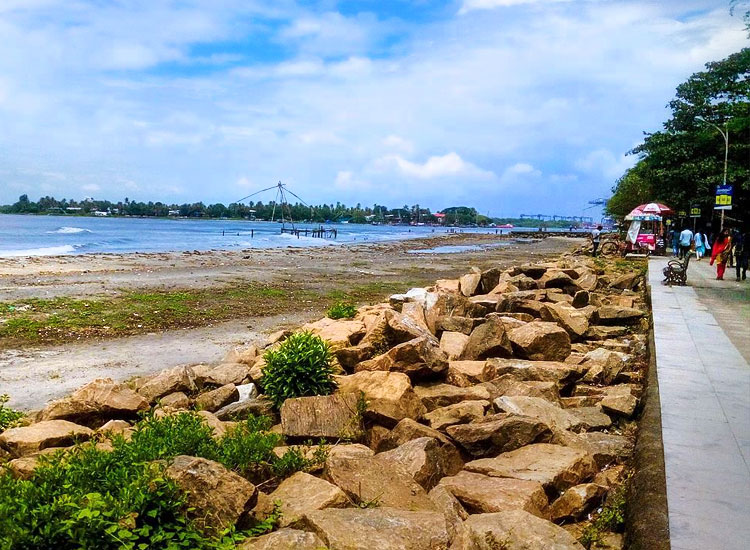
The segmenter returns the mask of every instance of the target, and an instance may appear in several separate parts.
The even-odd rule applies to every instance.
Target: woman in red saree
[[[717,280],[723,280],[723,278],[727,262],[731,253],[731,238],[728,229],[724,229],[713,244],[710,266],[716,261],[717,276]]]

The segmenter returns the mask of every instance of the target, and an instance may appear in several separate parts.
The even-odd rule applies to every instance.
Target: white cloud
[[[386,169],[394,168],[404,176],[425,180],[448,177],[463,176],[481,179],[487,179],[495,177],[492,172],[483,170],[472,164],[463,160],[457,153],[453,152],[440,156],[431,156],[422,164],[406,160],[401,155],[388,155],[375,160],[375,166]]]
[[[459,13],[464,14],[471,11],[480,10],[488,10],[505,7],[511,7],[521,5],[543,3],[551,3],[571,1],[572,0],[464,0]]]
[[[80,187],[82,191],[89,193],[92,193],[101,191],[101,187],[97,184],[85,184]]]
[[[414,148],[414,144],[410,141],[400,136],[392,134],[384,138],[382,142],[384,146],[388,148],[398,150],[407,153],[413,152]]]
[[[607,181],[612,182],[623,174],[625,170],[633,166],[637,160],[635,156],[627,156],[623,154],[617,155],[606,149],[598,149],[590,152],[575,162],[575,167],[584,172],[604,177]]]

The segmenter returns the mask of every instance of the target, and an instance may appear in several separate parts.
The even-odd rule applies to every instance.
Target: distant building
[[[109,212],[105,211],[94,211],[94,215],[100,217],[104,217],[109,215]]]
[[[82,210],[82,208],[80,207],[66,207],[66,209],[64,210],[71,212],[78,212]]]
[[[432,215],[436,218],[437,218],[438,223],[443,224],[445,221],[446,214],[442,213],[436,213]]]
[[[171,216],[179,216],[180,214],[180,210],[168,210],[168,215]]]

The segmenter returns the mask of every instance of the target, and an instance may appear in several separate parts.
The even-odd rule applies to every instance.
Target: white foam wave
[[[53,231],[49,231],[46,233],[55,234],[70,234],[87,233],[91,233],[91,230],[83,228],[77,227],[63,226]]]
[[[62,255],[71,253],[75,251],[76,247],[72,245],[61,245],[63,246],[45,247],[32,249],[20,250],[0,251],[0,258],[25,257]]]

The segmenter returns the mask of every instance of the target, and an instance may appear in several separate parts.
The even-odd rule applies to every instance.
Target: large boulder
[[[585,335],[589,327],[589,317],[585,310],[575,308],[575,307],[566,303],[551,303],[546,305],[547,315],[549,320],[557,323],[566,330],[572,339],[580,339]]]
[[[617,277],[609,284],[609,288],[624,290],[634,290],[638,285],[640,278],[639,272],[628,272],[630,273],[625,273]]]
[[[539,397],[517,396],[504,395],[498,398],[494,402],[495,406],[498,410],[515,415],[522,415],[536,418],[551,428],[556,428],[564,430],[568,430],[579,429],[581,422],[574,414],[547,400]]]
[[[556,500],[552,504],[550,508],[550,516],[553,521],[579,520],[583,519],[586,514],[599,504],[607,492],[606,488],[600,485],[593,483],[587,483],[574,486],[568,489]]]
[[[37,416],[37,420],[66,420],[96,428],[112,418],[132,419],[137,417],[139,412],[148,409],[148,402],[140,395],[126,386],[107,378],[94,380],[77,390],[69,396],[53,402],[44,408]]]
[[[449,361],[455,360],[461,357],[470,338],[471,337],[460,332],[456,332],[444,331],[441,336],[440,341],[440,347],[445,353]]]
[[[162,371],[139,387],[136,391],[150,403],[161,397],[174,392],[184,392],[191,393],[196,391],[196,378],[193,369],[189,366],[180,366]]]
[[[505,374],[496,378],[491,381],[492,385],[496,387],[501,396],[519,396],[540,397],[554,403],[559,403],[560,399],[558,383],[553,381],[524,381],[516,379],[512,374]]]
[[[260,396],[240,401],[231,403],[216,411],[215,415],[221,420],[244,420],[251,416],[268,416],[275,419],[277,415],[272,402],[264,396]]]
[[[476,360],[485,359],[489,357],[510,357],[512,353],[511,344],[505,326],[500,318],[491,315],[486,322],[476,327],[471,333],[468,341],[465,346],[462,358],[468,360]]]
[[[492,363],[484,360],[480,361],[450,361],[448,367],[446,381],[450,384],[462,387],[468,387],[492,380],[496,375],[496,371]]]
[[[426,408],[426,411],[431,411],[438,408],[469,400],[489,400],[491,395],[488,389],[482,386],[464,387],[459,387],[448,384],[433,384],[426,386],[416,386],[414,390]]]
[[[595,315],[598,324],[605,325],[630,325],[638,323],[644,315],[643,311],[630,307],[624,307],[613,305],[606,305],[598,308]]]
[[[542,486],[539,482],[506,478],[491,477],[481,474],[461,470],[457,475],[441,479],[439,484],[445,487],[454,495],[470,514],[497,512],[515,509],[524,510],[539,517],[546,518],[546,509],[549,502]]]
[[[218,533],[234,525],[253,508],[257,500],[257,488],[244,478],[228,470],[219,463],[202,458],[181,455],[174,458],[165,473],[185,492],[188,505],[194,510],[191,514],[199,527],[209,532]]]
[[[583,546],[570,534],[564,529],[547,520],[535,516],[523,510],[517,509],[496,513],[478,514],[470,516],[464,524],[465,530],[462,550],[584,550]]]
[[[286,399],[281,407],[281,430],[286,437],[299,439],[324,438],[334,439],[341,438],[358,440],[363,437],[364,433],[362,413],[358,409],[359,397],[354,393],[337,393],[332,395],[303,397]]]
[[[263,370],[261,365],[265,365],[264,361],[260,364],[261,359],[255,362],[253,368],[243,363],[225,363],[217,366],[207,372],[203,378],[205,385],[220,386],[225,386],[230,384],[239,385],[251,377],[251,373],[257,370]]]
[[[481,272],[475,271],[459,277],[459,288],[461,293],[466,297],[470,297],[476,294],[481,284],[482,278]]]
[[[89,428],[64,420],[46,420],[26,426],[7,429],[0,434],[0,447],[5,449],[15,458],[37,452],[50,447],[64,447],[72,445],[77,441],[85,441],[91,438],[95,433]]]
[[[355,372],[374,371],[382,371],[401,372],[408,375],[412,380],[418,380],[432,378],[444,372],[448,365],[448,358],[434,337],[419,337],[400,344],[391,349],[387,352],[372,359],[361,362],[355,368]]]
[[[281,502],[281,513],[280,526],[284,527],[296,522],[307,512],[329,508],[342,508],[349,505],[349,500],[343,491],[333,484],[304,472],[298,472],[281,482],[277,489],[270,494],[269,502]]]
[[[547,322],[531,322],[510,332],[509,336],[514,350],[520,356],[530,360],[541,361],[562,361],[570,355],[571,351],[570,336],[566,331],[555,323]]]
[[[579,365],[555,361],[533,361],[517,359],[491,359],[487,361],[492,364],[498,376],[509,375],[521,381],[549,381],[564,385],[572,383],[580,379],[587,369]]]
[[[464,530],[463,526],[463,522],[468,518],[468,514],[461,504],[450,491],[443,486],[439,484],[431,490],[428,495],[442,513],[445,519],[450,542],[456,540],[462,536]]]
[[[376,455],[380,461],[390,462],[405,469],[427,492],[434,487],[440,479],[447,475],[453,475],[462,468],[463,462],[456,459],[455,447],[444,445],[437,439],[429,437],[423,437],[406,442],[392,450],[380,453]]]
[[[320,550],[326,546],[321,539],[313,533],[303,531],[295,529],[284,528],[277,531],[258,537],[253,538],[243,542],[236,548],[239,550]]]
[[[487,417],[480,422],[450,426],[446,430],[449,436],[454,440],[470,455],[475,458],[494,456],[539,441],[548,441],[552,434],[549,427],[541,421],[536,418],[521,416],[496,415],[491,417]]]
[[[591,455],[600,469],[612,463],[624,461],[631,455],[633,448],[633,443],[627,436],[598,432],[578,433],[556,430],[552,442],[582,450]]]
[[[303,518],[302,523],[305,529],[314,532],[324,543],[325,547],[334,550],[376,549],[381,550],[448,550],[449,540],[443,515],[437,511],[416,511],[380,507],[368,509],[327,509],[308,513]]]
[[[444,407],[437,408],[424,415],[424,420],[427,421],[431,428],[438,430],[442,430],[449,426],[471,422],[479,419],[483,417],[485,412],[490,406],[490,402],[485,400],[477,400],[473,401],[465,401]]]
[[[503,477],[536,481],[540,482],[546,488],[561,491],[590,479],[596,474],[597,470],[595,462],[589,454],[582,450],[552,444],[536,443],[500,455],[494,458],[484,458],[469,462],[464,466],[467,471],[475,472],[494,477]]]
[[[336,377],[340,393],[364,393],[367,404],[365,416],[387,426],[394,426],[401,420],[405,418],[418,418],[424,414],[426,410],[421,400],[414,391],[408,376],[402,373],[378,371],[369,372],[365,371],[353,375]]]
[[[574,279],[568,274],[561,270],[549,269],[545,273],[538,282],[540,288],[555,288],[566,289],[573,288],[576,290],[580,289]]]
[[[341,348],[356,344],[364,337],[366,331],[364,323],[360,320],[354,319],[345,319],[335,320],[328,318],[324,318],[317,321],[303,325],[302,330],[311,332],[329,343],[332,348]]]
[[[436,324],[436,332],[458,332],[468,336],[476,327],[485,322],[484,318],[476,318],[456,316],[444,316],[437,319]]]
[[[435,507],[425,491],[405,468],[389,460],[381,460],[377,455],[372,457],[344,458],[329,456],[326,462],[324,477],[344,491],[351,501],[361,506],[379,505],[406,510],[435,510]]]
[[[209,411],[214,412],[229,404],[238,400],[240,396],[239,389],[233,384],[228,384],[202,394],[196,397],[195,402],[196,408]]]

